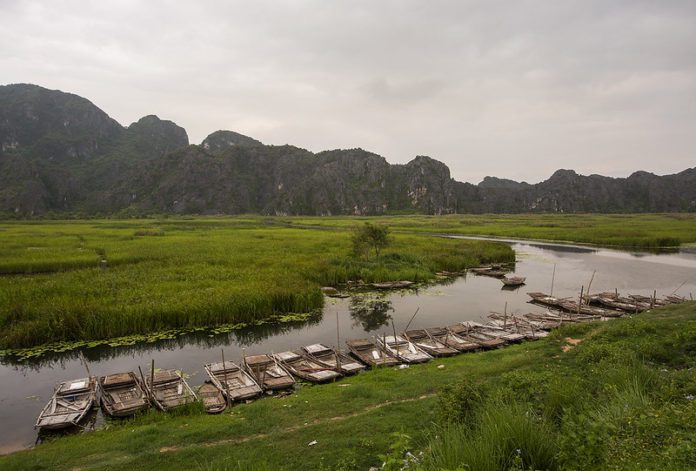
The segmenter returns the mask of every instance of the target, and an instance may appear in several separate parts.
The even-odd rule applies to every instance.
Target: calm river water
[[[674,293],[688,297],[696,294],[696,250],[667,254],[654,254],[521,241],[508,241],[517,253],[516,273],[527,278],[527,285],[515,291],[501,290],[502,283],[496,279],[471,275],[422,289],[387,293],[380,297],[375,294],[361,294],[345,299],[327,299],[323,314],[312,321],[296,325],[266,326],[213,336],[207,334],[186,336],[155,344],[114,348],[102,347],[83,350],[92,371],[96,375],[135,370],[140,365],[147,372],[152,358],[156,367],[181,369],[189,375],[192,387],[206,380],[202,364],[220,359],[220,352],[223,347],[227,359],[240,360],[242,347],[249,354],[283,351],[318,342],[335,345],[337,340],[336,323],[338,318],[342,345],[346,339],[367,337],[391,332],[390,319],[394,321],[397,331],[402,331],[418,307],[419,311],[411,325],[415,328],[449,325],[458,321],[483,319],[492,310],[502,312],[507,301],[508,312],[523,313],[543,310],[528,303],[528,291],[549,292],[555,265],[554,296],[578,296],[581,285],[587,285],[595,269],[592,292],[618,289],[622,293],[651,295],[655,288],[659,296]],[[85,376],[85,370],[75,352],[44,358],[28,363],[14,363],[5,358],[0,364],[0,454],[32,446],[38,437],[32,426],[39,412],[52,393],[54,384],[60,381]],[[102,417],[95,416],[94,423],[99,426]]]

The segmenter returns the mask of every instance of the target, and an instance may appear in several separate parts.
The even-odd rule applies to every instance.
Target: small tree
[[[382,249],[386,248],[390,243],[389,230],[387,226],[377,225],[366,222],[363,226],[359,226],[355,228],[351,238],[353,246],[353,251],[356,256],[364,256],[369,260],[370,251],[374,250],[376,258],[379,259]]]

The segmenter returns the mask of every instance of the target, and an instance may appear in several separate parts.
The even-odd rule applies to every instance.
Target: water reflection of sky
[[[153,357],[157,367],[182,369],[188,374],[192,385],[199,385],[205,380],[203,364],[219,360],[223,347],[227,359],[239,360],[244,352],[250,354],[284,351],[319,342],[331,345],[342,344],[348,339],[392,333],[392,320],[397,331],[402,331],[418,308],[418,313],[411,323],[412,328],[444,326],[464,320],[482,320],[491,311],[502,312],[507,304],[508,312],[522,313],[542,310],[528,303],[527,291],[550,292],[554,269],[553,294],[559,296],[577,297],[582,285],[586,289],[592,277],[592,292],[616,289],[623,293],[652,295],[653,289],[660,295],[670,294],[678,287],[678,294],[688,297],[696,293],[696,254],[692,251],[667,254],[633,253],[607,249],[532,242],[510,241],[517,254],[516,273],[527,277],[527,285],[518,290],[503,290],[500,280],[471,275],[430,287],[377,295],[363,295],[345,299],[327,299],[323,314],[307,322],[276,325],[265,325],[224,334],[212,335],[205,333],[184,336],[154,344],[86,349],[84,353],[94,374],[136,370],[140,365],[146,372]],[[28,363],[14,364],[5,359],[0,367],[0,453],[33,445],[36,436],[32,425],[44,403],[49,399],[55,382],[85,376],[84,368],[74,351]]]

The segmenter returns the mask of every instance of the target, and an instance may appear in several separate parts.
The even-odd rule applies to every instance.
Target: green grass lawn
[[[239,406],[219,416],[208,416],[195,409],[176,415],[152,412],[132,420],[111,423],[105,430],[60,438],[25,451],[0,458],[0,469],[203,469],[328,469],[361,470],[380,465],[384,457],[392,464],[386,469],[398,469],[406,449],[421,459],[415,469],[465,469],[468,463],[478,469],[693,469],[696,465],[696,400],[688,398],[696,394],[696,303],[688,303],[613,321],[564,326],[546,339],[489,352],[466,354],[404,369],[389,368],[371,371],[327,385],[306,386],[288,398],[267,398]],[[568,337],[583,341],[564,353]]]
[[[280,314],[309,312],[322,306],[323,298],[319,287],[361,278],[367,282],[404,279],[419,281],[432,279],[437,270],[458,270],[485,262],[514,261],[514,252],[506,245],[487,242],[448,240],[409,234],[395,234],[391,246],[385,250],[379,261],[351,257],[350,227],[332,231],[286,227],[259,217],[223,217],[155,220],[17,221],[0,222],[0,349],[25,348],[49,343],[104,339],[166,330],[258,321]]]

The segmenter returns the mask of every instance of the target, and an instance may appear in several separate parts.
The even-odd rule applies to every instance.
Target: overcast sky
[[[272,144],[293,144],[313,151],[360,147],[385,156],[392,163],[405,163],[417,155],[428,155],[447,163],[456,179],[476,183],[486,175],[536,182],[547,178],[556,168],[573,168],[580,173],[625,176],[640,168],[663,175],[696,166],[696,1],[431,1],[170,1],[46,1],[0,0],[0,84],[28,82],[85,96],[125,126],[150,113],[185,127],[193,144],[219,128],[234,130]]]

